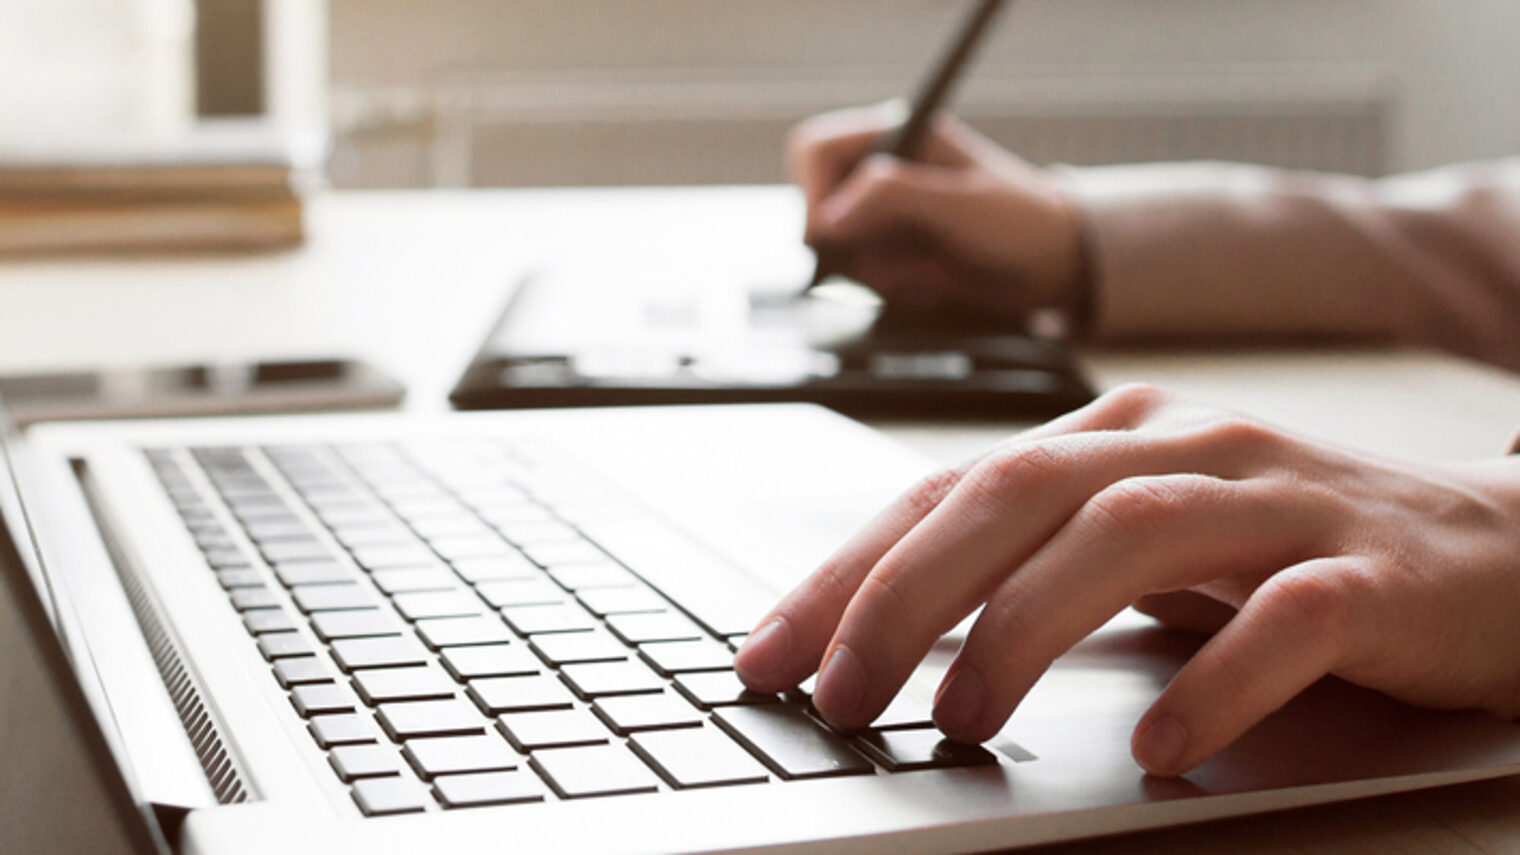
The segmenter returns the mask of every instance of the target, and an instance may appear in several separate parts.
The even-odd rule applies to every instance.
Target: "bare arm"
[[[1097,292],[1095,333],[1106,338],[1301,336],[1384,336],[1432,344],[1513,367],[1520,365],[1520,160],[1449,168],[1376,181],[1231,164],[1201,163],[1068,170],[1061,181],[1087,219],[1089,264]]]

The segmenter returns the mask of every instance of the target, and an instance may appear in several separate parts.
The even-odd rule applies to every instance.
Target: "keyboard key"
[[[390,701],[421,700],[448,698],[455,696],[457,684],[441,670],[427,666],[419,667],[373,669],[357,672],[352,682],[361,699],[371,706]]]
[[[315,652],[310,644],[297,632],[278,632],[265,634],[258,637],[257,644],[262,655],[271,662],[288,657],[311,656]]]
[[[704,709],[737,705],[758,705],[779,703],[780,699],[778,695],[753,692],[747,689],[732,671],[681,674],[675,677],[674,686],[690,700]]]
[[[629,741],[630,747],[676,788],[689,788],[766,782],[769,777],[765,768],[748,753],[721,732],[709,727],[656,731],[635,734]]]
[[[414,482],[375,485],[378,492],[388,501],[395,512],[410,523],[439,518],[456,518],[468,513],[463,506],[434,485]]]
[[[808,717],[799,705],[772,705],[724,707],[713,712],[713,720],[779,775],[791,779],[872,773],[874,769],[864,757],[849,746],[848,742]]]
[[[369,571],[390,568],[427,565],[437,560],[436,554],[421,544],[404,546],[367,546],[353,549],[352,554],[356,562],[362,567]]]
[[[500,501],[493,504],[477,504],[477,511],[485,520],[499,531],[501,527],[520,523],[555,522],[555,516],[543,507],[527,500],[522,502]]]
[[[458,587],[459,579],[443,565],[427,567],[379,570],[371,574],[371,578],[383,593],[390,595],[409,592],[425,591],[451,590]]]
[[[480,558],[509,558],[518,554],[516,550],[494,533],[452,536],[432,539],[429,543],[432,549],[447,560],[452,561]]]
[[[417,621],[415,625],[418,634],[429,647],[435,650],[451,647],[507,643],[513,641],[514,637],[500,618],[493,616],[427,619]]]
[[[888,730],[933,727],[932,711],[929,704],[908,693],[899,693],[881,714],[871,723],[870,728],[874,730]]]
[[[400,529],[408,535],[408,543],[412,539],[409,531],[395,521],[386,508],[377,502],[321,499],[309,502],[322,522],[334,531],[356,531],[364,527],[394,529]]]
[[[544,798],[539,781],[533,774],[525,771],[508,771],[442,776],[434,781],[433,792],[440,803],[449,808],[495,805],[540,801]]]
[[[326,749],[339,745],[372,743],[377,740],[369,716],[352,713],[347,714],[319,715],[311,718],[307,726],[319,746]]]
[[[306,684],[334,682],[334,677],[328,667],[314,657],[301,657],[276,660],[273,664],[274,673],[282,688],[289,689],[293,686]]]
[[[215,570],[215,574],[220,585],[227,590],[242,588],[263,587],[263,581],[262,574],[250,567]]]
[[[354,783],[352,790],[355,801],[366,816],[376,816],[420,812],[425,810],[427,795],[412,781],[393,776],[389,777],[362,779]]]
[[[282,584],[289,588],[298,586],[335,584],[353,582],[358,576],[357,571],[334,560],[326,559],[315,561],[287,561],[274,564],[274,569]]]
[[[265,519],[286,518],[291,516],[290,509],[277,497],[271,498],[266,497],[256,500],[251,500],[243,503],[228,502],[234,516],[245,525],[258,520]]]
[[[400,766],[396,751],[391,746],[371,745],[347,745],[333,748],[328,755],[329,762],[344,782],[351,782],[357,779],[399,775]]]
[[[653,591],[645,587],[605,588],[585,589],[576,593],[576,597],[585,607],[600,618],[616,614],[627,614],[645,612],[661,612],[670,608],[670,604]]]
[[[515,633],[525,636],[542,633],[583,631],[595,628],[599,624],[583,608],[569,604],[518,606],[501,609],[502,617]]]
[[[593,520],[579,525],[586,534],[664,595],[668,596],[714,635],[723,636],[748,632],[776,599],[776,595],[726,566],[724,561],[673,529],[645,520]]]
[[[565,686],[553,677],[545,675],[484,678],[471,681],[466,693],[483,712],[492,715],[514,712],[570,708],[573,704],[573,696]]]
[[[415,639],[403,636],[345,639],[333,641],[330,646],[334,659],[346,673],[361,669],[425,664],[431,660],[426,651]]]
[[[662,691],[666,682],[643,664],[637,661],[568,664],[562,668],[561,678],[583,701],[607,696],[652,693]]]
[[[498,720],[498,727],[517,750],[526,753],[541,749],[608,743],[610,735],[608,729],[593,714],[581,709],[565,709],[549,711],[524,712],[502,715]]]
[[[389,613],[374,609],[363,610],[318,612],[311,616],[311,625],[318,636],[326,643],[339,639],[374,637],[400,634],[403,624]]]
[[[339,524],[331,526],[334,536],[345,548],[351,550],[380,547],[410,547],[416,545],[417,537],[403,525],[381,516],[365,516],[340,520]]]
[[[640,645],[639,656],[661,673],[668,676],[676,674],[705,671],[732,670],[734,653],[727,645],[704,639],[699,641],[660,642]]]
[[[299,587],[292,591],[292,598],[303,613],[361,609],[373,609],[378,605],[378,601],[370,591],[356,584],[338,584],[334,585],[315,585]]]
[[[522,544],[522,551],[535,563],[542,567],[552,567],[576,564],[604,562],[609,556],[587,540],[578,539],[574,541]]]
[[[300,715],[307,718],[320,714],[355,712],[356,705],[351,695],[345,688],[332,683],[297,685],[290,690],[290,700]]]
[[[415,739],[405,744],[402,755],[422,779],[431,779],[436,776],[472,772],[502,771],[516,769],[521,759],[497,735],[488,733],[484,735]]]
[[[485,605],[472,593],[462,590],[406,593],[395,595],[391,601],[404,618],[411,621],[433,618],[466,617],[479,615],[486,611]]]
[[[202,550],[223,549],[233,549],[237,548],[237,542],[228,534],[218,527],[214,529],[198,531],[191,527],[192,534],[196,543]]]
[[[496,529],[507,539],[520,546],[583,541],[582,536],[572,527],[562,522],[551,519],[540,519],[536,520],[501,520]]]
[[[457,573],[468,582],[475,583],[497,580],[535,579],[540,577],[542,570],[518,553],[510,556],[493,558],[477,558],[454,561],[452,565]]]
[[[584,632],[541,634],[531,638],[529,645],[540,658],[553,667],[576,662],[613,661],[627,658],[630,652],[616,639],[600,630]]]
[[[516,606],[549,605],[562,603],[568,600],[565,592],[555,584],[541,575],[530,579],[490,581],[478,584],[476,589],[480,596],[494,608]]]
[[[267,561],[273,565],[278,565],[285,562],[316,561],[330,558],[331,548],[315,538],[306,539],[273,542],[260,545],[260,552]]]
[[[252,610],[279,608],[280,602],[272,590],[266,587],[256,588],[238,588],[229,592],[229,598],[235,608],[242,613]]]
[[[595,701],[592,708],[595,713],[618,734],[625,736],[633,732],[695,726],[704,722],[704,716],[688,702],[678,695],[666,691],[656,694],[604,697]]]
[[[284,540],[313,540],[311,528],[292,514],[275,517],[269,517],[244,523],[244,529],[249,538],[259,544]]]
[[[663,611],[651,613],[615,614],[607,616],[607,624],[611,631],[627,644],[636,645],[648,642],[662,642],[706,639],[706,634],[691,620],[676,612]]]
[[[215,569],[247,568],[253,564],[238,548],[220,547],[204,550],[204,556],[207,564]]]
[[[442,664],[456,680],[463,681],[481,677],[512,676],[535,674],[542,670],[542,662],[524,646],[503,644],[467,647],[453,647],[445,649],[441,654]]]
[[[246,612],[243,621],[250,634],[258,635],[270,632],[280,632],[296,630],[296,623],[285,611],[276,609],[263,609]]]
[[[495,535],[488,526],[472,515],[459,515],[417,520],[410,528],[419,536],[431,542],[441,539],[445,540],[452,537],[475,536],[490,536],[495,542],[500,543],[500,538]]]
[[[855,745],[891,772],[923,769],[996,764],[997,759],[983,747],[954,742],[947,739],[935,728],[911,730],[869,731],[855,736]]]
[[[611,745],[559,749],[536,752],[529,762],[560,796],[567,799],[632,793],[657,791],[657,778],[648,768],[622,746]]]
[[[608,561],[599,563],[570,565],[548,568],[547,573],[556,583],[573,592],[589,588],[622,587],[631,587],[639,583],[637,578],[615,562]]]
[[[376,717],[391,739],[398,742],[413,738],[471,734],[484,732],[485,724],[477,710],[465,701],[459,699],[415,701],[382,704]]]

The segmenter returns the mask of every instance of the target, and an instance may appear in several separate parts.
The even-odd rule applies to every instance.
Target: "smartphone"
[[[17,424],[24,426],[39,421],[229,415],[395,408],[405,396],[402,384],[367,363],[345,359],[308,360],[150,367],[10,375],[0,375],[0,395]]]

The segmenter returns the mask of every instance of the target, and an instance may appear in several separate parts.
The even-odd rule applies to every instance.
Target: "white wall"
[[[431,99],[468,69],[523,75],[550,81],[598,73],[615,83],[626,69],[665,69],[689,79],[768,73],[786,75],[840,102],[868,99],[908,85],[965,5],[961,0],[436,0],[330,0],[335,114],[341,129],[362,129],[373,163],[425,169],[415,145],[439,131]],[[1149,75],[1200,82],[1251,79],[1257,91],[1308,89],[1348,80],[1370,80],[1393,101],[1387,165],[1403,168],[1520,152],[1520,44],[1520,3],[1504,0],[1028,0],[1015,6],[989,46],[963,104],[1008,96],[990,89],[1032,79],[1093,80],[1093,87],[1123,93],[1131,80]]]
[[[123,132],[151,134],[178,132],[191,120],[194,108],[191,40],[194,13],[189,0],[0,0],[0,148],[8,141],[25,142]]]

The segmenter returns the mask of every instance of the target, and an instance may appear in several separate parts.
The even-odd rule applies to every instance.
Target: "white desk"
[[[310,205],[310,246],[289,254],[232,258],[105,260],[0,264],[0,371],[115,364],[340,354],[366,357],[408,383],[410,410],[436,409],[494,317],[518,274],[531,267],[570,263],[606,269],[609,276],[634,276],[640,271],[711,271],[715,258],[736,275],[804,275],[809,258],[797,243],[802,208],[794,193],[774,188],[348,193],[321,197]],[[1085,361],[1101,388],[1133,380],[1155,382],[1318,435],[1396,453],[1471,458],[1497,453],[1520,420],[1520,380],[1452,358],[1422,352],[1193,354],[1094,352]],[[1520,779],[1503,781],[1064,847],[1056,851],[1297,852],[1520,852]],[[977,452],[1021,425],[891,424],[883,428],[947,464]]]

